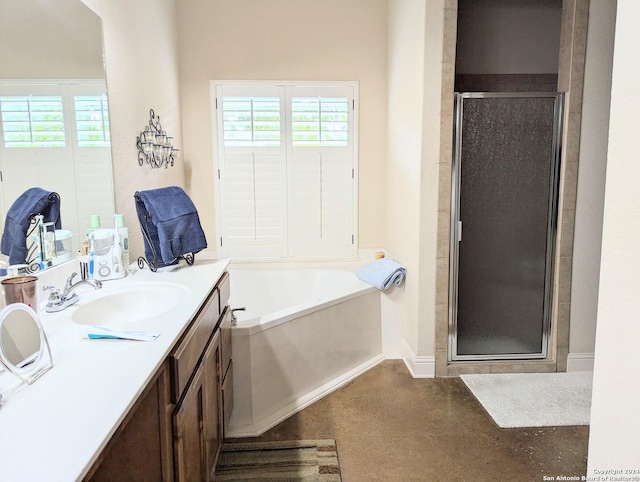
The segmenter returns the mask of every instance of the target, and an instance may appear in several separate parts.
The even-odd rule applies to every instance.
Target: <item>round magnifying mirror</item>
[[[0,310],[0,361],[5,365],[7,369],[27,383],[31,383],[45,372],[52,366],[49,346],[41,324],[37,315],[33,309],[24,303],[13,303]]]
[[[28,311],[23,309],[13,309],[6,312],[0,323],[0,348],[9,362],[17,367],[22,368],[28,365],[34,361],[41,348],[40,331],[38,326]],[[8,306],[8,308],[15,306],[15,304]]]

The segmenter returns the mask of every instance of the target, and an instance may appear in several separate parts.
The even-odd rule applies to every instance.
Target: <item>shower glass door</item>
[[[464,93],[456,95],[456,116],[452,192],[451,272],[449,355],[450,361],[510,359],[538,359],[547,357],[550,327],[554,240],[556,228],[562,109],[562,93]]]

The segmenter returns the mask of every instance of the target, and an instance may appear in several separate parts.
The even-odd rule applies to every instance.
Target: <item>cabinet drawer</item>
[[[233,408],[233,361],[231,361],[226,374],[222,387],[223,418],[223,431],[225,434],[229,427],[230,420]]]
[[[228,272],[225,272],[221,278],[217,285],[219,296],[219,305],[218,312],[220,316],[223,313],[226,306],[228,305],[230,296],[230,277]]]
[[[221,369],[221,379],[224,379],[232,357],[231,318],[231,310],[228,306],[225,311],[220,325],[221,345],[221,356],[222,360]]]
[[[213,291],[190,327],[174,351],[170,356],[170,361],[172,381],[172,402],[176,404],[186,387],[213,332],[218,319],[218,294],[216,290]]]

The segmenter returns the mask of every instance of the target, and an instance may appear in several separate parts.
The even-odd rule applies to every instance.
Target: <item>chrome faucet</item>
[[[62,291],[51,284],[43,287],[43,291],[51,291],[48,300],[44,310],[49,313],[61,311],[74,304],[79,300],[78,295],[74,292],[77,287],[84,284],[88,284],[94,287],[94,289],[98,289],[102,288],[102,284],[99,280],[87,279],[80,280],[76,283],[73,283],[73,279],[78,274],[75,272],[68,277],[64,288]]]
[[[236,308],[231,310],[231,326],[236,326],[237,324],[237,318],[235,314],[236,311],[246,311],[246,307],[242,307],[240,308]]]

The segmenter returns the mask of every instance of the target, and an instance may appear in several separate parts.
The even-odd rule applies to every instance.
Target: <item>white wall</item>
[[[407,267],[407,280],[402,288],[384,295],[386,303],[392,306],[401,318],[402,332],[406,343],[404,358],[433,358],[435,347],[435,292],[438,174],[440,122],[444,1],[406,0],[388,0],[388,96],[389,100],[387,165],[386,232],[385,247]]]
[[[469,0],[459,0],[459,29],[460,34],[457,52],[456,73],[465,74],[558,73],[558,53],[560,37],[561,0],[493,0],[489,1]]]
[[[47,79],[80,78],[99,79],[104,77],[102,58],[102,39],[100,31],[100,21],[88,7],[78,0],[58,0],[54,3],[35,0],[1,0],[0,6],[0,79]]]
[[[136,138],[149,122],[149,111],[152,107],[160,117],[163,127],[174,140],[174,145],[181,149],[182,141],[178,65],[177,35],[174,0],[82,0],[102,18],[110,115],[116,211],[124,214],[129,231],[131,261],[144,254],[143,243],[133,197],[135,192],[170,185],[184,186],[184,168],[181,160],[172,168],[151,170],[148,166],[139,167],[137,160]]]
[[[180,47],[180,67],[184,129],[185,157],[188,164],[187,183],[195,203],[203,211],[201,217],[208,239],[213,240],[216,235],[214,193],[213,144],[209,88],[210,80],[340,80],[359,81],[359,248],[380,247],[383,241],[384,223],[386,96],[386,0],[271,0],[267,2],[256,0],[180,0],[178,12]]]
[[[616,1],[596,1],[590,3],[584,82],[580,147],[580,158],[575,217],[571,303],[570,320],[569,369],[576,364],[574,359],[583,357],[589,360],[595,349],[595,340],[603,215],[611,87],[611,74],[615,25]]]
[[[637,117],[640,110],[640,98],[633,94],[640,83],[640,65],[637,60],[637,46],[640,41],[637,27],[640,23],[640,2],[620,0],[617,7],[611,102],[610,129],[607,165],[601,264],[590,435],[589,444],[588,475],[596,475],[598,470],[615,469],[640,469],[640,418],[639,413],[640,399],[640,297],[637,290],[640,285],[640,192],[637,185],[640,177],[638,121]]]
[[[386,210],[386,237],[383,246],[408,268],[407,279],[403,286],[383,295],[386,301],[391,303],[401,318],[403,336],[414,352],[418,352],[418,315],[417,310],[419,295],[419,238],[420,188],[422,136],[424,57],[424,32],[425,0],[389,0],[388,5],[388,109],[387,129],[388,143],[386,171],[387,185]]]

